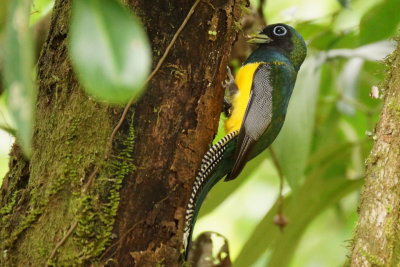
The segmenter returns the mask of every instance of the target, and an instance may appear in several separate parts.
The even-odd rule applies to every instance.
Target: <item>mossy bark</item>
[[[399,230],[400,224],[400,45],[389,60],[391,70],[385,87],[385,93],[384,106],[378,123],[376,127],[375,140],[375,144],[367,161],[366,172],[366,179],[362,194],[359,210],[360,217],[356,229],[350,260],[350,266],[398,266],[400,262],[400,253],[399,248],[400,234]]]
[[[0,262],[0,266],[86,265],[99,263],[120,266],[177,266],[181,264],[180,259],[184,211],[194,177],[202,156],[215,134],[222,105],[223,91],[221,84],[225,77],[225,70],[232,45],[237,35],[235,26],[246,0],[201,1],[161,68],[150,82],[145,94],[130,110],[113,143],[111,156],[106,159],[107,142],[122,113],[122,107],[113,107],[94,101],[86,95],[78,83],[71,68],[66,48],[71,0],[56,0],[48,37],[41,54],[38,65],[38,81],[39,85],[33,155],[29,161],[23,157],[18,146],[14,146],[10,154],[10,169],[3,182],[0,197]],[[195,1],[190,0],[160,1],[130,0],[122,1],[141,18],[151,41],[156,64]]]

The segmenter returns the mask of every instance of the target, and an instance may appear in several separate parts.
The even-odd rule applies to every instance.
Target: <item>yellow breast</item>
[[[252,85],[254,73],[258,66],[262,63],[256,62],[258,63],[253,63],[247,64],[241,67],[238,72],[235,78],[235,82],[238,88],[238,92],[235,95],[232,102],[232,106],[233,108],[231,116],[225,121],[225,125],[226,135],[236,130],[240,129],[249,99],[250,95],[250,92]]]

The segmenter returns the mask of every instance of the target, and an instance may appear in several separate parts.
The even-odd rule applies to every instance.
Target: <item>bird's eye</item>
[[[274,35],[278,36],[282,36],[286,35],[287,31],[287,29],[285,27],[281,26],[276,26],[275,28],[274,26],[273,33]]]

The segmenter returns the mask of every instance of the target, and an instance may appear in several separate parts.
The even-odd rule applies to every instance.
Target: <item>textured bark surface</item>
[[[391,72],[388,78],[388,82],[385,94],[384,106],[378,123],[376,129],[376,141],[367,162],[366,175],[366,182],[363,189],[361,201],[359,209],[360,217],[356,229],[352,253],[350,260],[351,266],[398,266],[400,259],[399,247],[400,205],[400,88],[400,46],[390,59]]]
[[[221,84],[225,77],[225,70],[232,45],[236,37],[235,23],[239,20],[241,9],[248,2],[240,0],[201,1],[173,47],[162,67],[151,81],[145,94],[130,110],[114,141],[111,157],[104,159],[108,140],[121,115],[122,109],[93,101],[82,90],[76,80],[67,56],[67,41],[69,16],[71,0],[58,0],[55,4],[48,38],[39,60],[38,71],[39,94],[37,104],[37,119],[34,140],[33,155],[30,161],[24,160],[17,145],[11,150],[10,169],[4,180],[0,196],[0,266],[86,265],[100,262],[112,266],[177,266],[181,264],[180,259],[184,209],[194,177],[202,156],[215,134],[222,105],[223,91]],[[189,0],[161,1],[130,0],[124,2],[141,18],[151,40],[155,65],[195,1]]]

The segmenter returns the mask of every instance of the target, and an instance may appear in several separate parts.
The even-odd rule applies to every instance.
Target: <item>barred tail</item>
[[[238,131],[235,131],[228,134],[210,148],[203,157],[201,165],[195,179],[189,201],[187,205],[185,217],[185,226],[183,238],[183,242],[185,250],[185,259],[187,259],[189,246],[191,241],[194,226],[202,203],[204,199],[213,186],[230,171],[229,163],[222,164],[234,156],[234,147]]]

